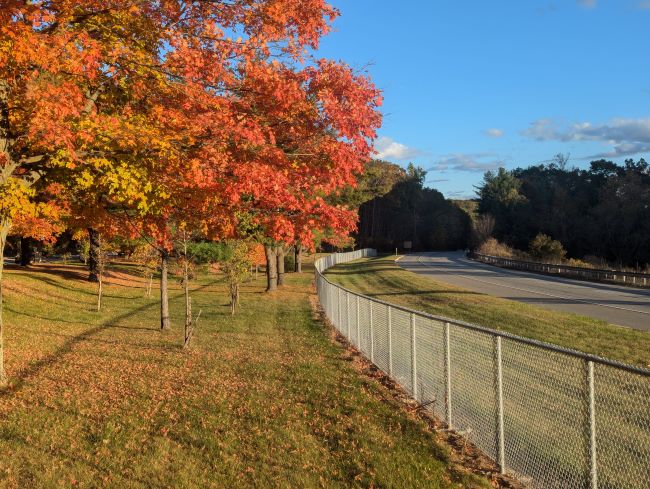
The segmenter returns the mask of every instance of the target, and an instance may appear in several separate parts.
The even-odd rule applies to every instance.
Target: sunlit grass
[[[430,278],[407,271],[396,265],[393,257],[377,257],[343,264],[327,271],[327,279],[365,295],[418,310],[516,334],[616,360],[642,366],[650,367],[650,334],[628,328],[611,325],[603,321],[573,314],[552,311],[524,303],[493,297],[435,281]]]
[[[182,350],[183,299],[177,283],[172,291],[171,312],[174,330],[162,334],[158,329],[158,300],[144,298],[144,280],[135,278],[133,286],[105,285],[102,312],[96,312],[95,286],[84,281],[73,269],[67,277],[40,265],[31,271],[9,270],[6,274],[6,365],[11,384],[0,396],[0,485],[8,487],[319,487],[473,487],[482,483],[451,468],[448,450],[439,444],[423,423],[405,413],[382,386],[357,372],[314,317],[309,304],[311,273],[288,275],[288,285],[274,296],[263,293],[263,276],[243,288],[241,309],[233,319],[230,315],[224,285],[214,276],[203,276],[193,286],[193,311],[202,310],[193,349]]]

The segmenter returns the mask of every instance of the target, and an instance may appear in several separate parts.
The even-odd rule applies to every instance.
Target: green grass
[[[544,309],[535,306],[490,296],[452,286],[406,271],[395,264],[393,256],[364,259],[340,265],[326,272],[328,279],[349,289],[365,295],[418,310],[516,334],[635,365],[650,367],[650,334],[632,329],[611,325],[603,321],[586,317]]]
[[[5,277],[6,368],[12,385],[0,394],[0,486],[5,487],[397,487],[488,487],[487,482],[465,473],[451,462],[449,450],[439,442],[422,421],[406,413],[381,384],[360,374],[313,315],[309,302],[311,274],[290,275],[285,289],[273,295],[264,294],[262,277],[244,287],[240,312],[233,318],[229,313],[224,284],[206,275],[193,285],[193,310],[202,310],[194,348],[182,350],[183,301],[178,284],[172,292],[171,311],[174,330],[162,334],[158,329],[158,301],[144,298],[143,288],[105,285],[104,311],[95,312],[95,287],[76,276],[73,266],[67,276],[39,265],[32,271],[8,270]]]

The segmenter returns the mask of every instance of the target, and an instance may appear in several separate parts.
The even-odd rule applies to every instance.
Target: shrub
[[[288,253],[284,256],[285,271],[293,271],[295,268],[295,257],[293,252],[294,251],[290,249]]]
[[[488,238],[485,242],[480,245],[477,251],[482,254],[499,257],[506,258],[513,258],[514,253],[512,248],[498,241],[494,238]]]
[[[226,261],[231,257],[232,250],[228,243],[222,242],[196,242],[188,244],[188,253],[192,258],[193,262],[200,265]]]
[[[591,269],[595,268],[591,263],[579,259],[575,259],[571,258],[566,261],[566,265],[574,267],[587,268]]]
[[[566,252],[560,242],[551,238],[550,236],[540,233],[530,242],[529,248],[531,256],[541,260],[562,261],[566,254]]]

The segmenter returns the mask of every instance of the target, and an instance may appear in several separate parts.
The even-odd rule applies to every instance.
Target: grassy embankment
[[[548,342],[581,351],[640,366],[650,367],[650,333],[611,325],[603,321],[576,315],[553,311],[526,304],[481,294],[438,282],[404,270],[395,264],[393,256],[360,260],[338,266],[327,272],[328,279],[349,289],[365,295],[418,310],[505,331],[522,336]]]
[[[240,487],[245,486],[268,487],[482,487],[486,483],[463,473],[450,462],[448,449],[437,442],[424,423],[406,413],[381,384],[360,375],[313,315],[308,301],[312,274],[290,275],[285,289],[271,296],[263,294],[263,277],[243,287],[242,309],[231,319],[224,286],[215,277],[204,276],[193,285],[193,310],[202,310],[195,346],[189,351],[182,350],[183,299],[178,284],[172,292],[171,309],[174,331],[162,334],[158,329],[158,301],[144,298],[144,282],[133,277],[121,276],[122,285],[106,284],[103,312],[96,312],[95,286],[85,282],[80,268],[39,265],[31,271],[7,270],[5,283],[6,361],[11,384],[0,396],[0,487]]]

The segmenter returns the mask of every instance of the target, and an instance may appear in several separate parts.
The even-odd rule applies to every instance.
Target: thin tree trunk
[[[277,263],[277,282],[278,286],[283,286],[285,283],[285,265],[284,261],[285,255],[285,250],[283,246],[278,246],[276,251]]]
[[[237,304],[237,296],[238,294],[237,289],[237,285],[231,283],[230,288],[230,296],[231,300],[230,304],[231,308],[231,315],[234,317]]]
[[[269,292],[273,291],[277,289],[277,270],[276,251],[275,247],[269,245],[265,245],[266,268],[267,282],[267,287],[266,291]]]
[[[98,294],[97,311],[101,310],[102,299],[103,287],[103,281],[101,272],[99,273],[98,282]]]
[[[101,236],[99,232],[92,228],[88,228],[89,247],[88,264],[89,273],[88,280],[92,282],[99,282],[100,269],[101,263]]]
[[[294,269],[295,273],[301,273],[302,271],[302,246],[300,242],[297,242],[294,249]]]
[[[4,366],[4,334],[3,311],[3,281],[4,259],[4,252],[7,238],[10,227],[10,223],[4,219],[0,225],[0,387],[6,386],[7,380],[6,372]]]
[[[194,328],[192,317],[192,304],[191,297],[188,296],[187,308],[189,312],[188,316],[190,319],[188,323],[186,323],[184,339],[184,343],[183,348],[189,348],[190,344],[193,334],[193,326]]]
[[[160,324],[161,330],[167,330],[171,329],[169,314],[168,289],[168,267],[169,255],[167,251],[161,251],[161,274],[160,283],[161,311]]]
[[[21,237],[20,242],[21,249],[20,254],[20,266],[27,267],[33,263],[34,255],[33,243],[33,239],[28,237]]]
[[[183,280],[184,287],[185,305],[186,309],[185,314],[185,325],[184,329],[185,337],[185,344],[187,344],[189,337],[192,320],[191,301],[189,291],[189,265],[187,257],[187,243],[188,242],[184,241],[184,257]]]

